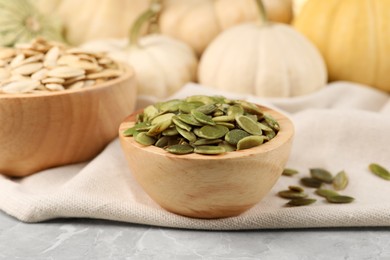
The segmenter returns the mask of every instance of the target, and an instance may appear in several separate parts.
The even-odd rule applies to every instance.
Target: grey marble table
[[[321,259],[390,259],[390,228],[359,228],[337,229],[262,230],[250,231],[206,231],[171,229],[99,220],[79,219],[60,219],[34,224],[28,224],[20,222],[0,211],[0,259],[32,259],[36,260],[57,259],[186,259],[235,259],[239,260],[260,259],[274,259],[283,260],[306,259],[310,260]]]

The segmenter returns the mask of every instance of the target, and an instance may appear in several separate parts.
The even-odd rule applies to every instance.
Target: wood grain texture
[[[117,136],[117,129],[127,114],[134,112],[136,97],[136,90],[134,74],[131,69],[127,68],[124,75],[118,78],[104,83],[100,85],[79,90],[72,90],[53,93],[35,94],[0,95],[0,173],[12,176],[25,176],[47,168],[89,160],[95,156],[112,140]]]
[[[135,114],[128,117],[120,126],[119,133],[122,148],[132,173],[148,195],[166,210],[185,216],[200,218],[218,218],[238,215],[258,203],[270,190],[281,175],[290,153],[294,132],[293,123],[283,115],[275,111],[262,107],[267,112],[276,118],[281,126],[281,130],[274,139],[255,148],[227,153],[222,155],[208,156],[196,154],[180,155],[171,154],[158,147],[152,146],[145,147],[135,142],[134,138],[123,136],[123,131],[134,124]]]

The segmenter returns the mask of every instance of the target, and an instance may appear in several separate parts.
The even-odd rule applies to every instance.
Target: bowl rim
[[[93,86],[89,86],[84,88],[72,90],[66,90],[50,92],[50,91],[39,93],[28,93],[12,94],[0,93],[0,99],[19,99],[17,98],[29,99],[47,97],[60,96],[69,94],[78,93],[89,91],[99,90],[110,87],[110,86],[115,85],[131,78],[135,76],[134,70],[131,66],[123,63],[119,63],[120,69],[124,71],[122,75],[118,77]]]
[[[280,130],[274,138],[265,143],[253,148],[216,155],[203,155],[194,153],[182,155],[178,155],[170,153],[161,148],[152,145],[150,146],[144,146],[136,142],[133,137],[127,137],[123,135],[123,131],[135,124],[134,120],[137,114],[141,112],[143,109],[137,111],[126,117],[124,121],[120,124],[119,131],[119,136],[122,141],[136,149],[162,156],[174,159],[193,160],[218,160],[240,158],[244,158],[269,152],[276,149],[292,140],[295,132],[293,122],[283,113],[262,105],[256,104],[263,111],[271,115],[277,120],[280,126]]]

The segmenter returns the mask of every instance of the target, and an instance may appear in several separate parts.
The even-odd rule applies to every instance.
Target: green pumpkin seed
[[[218,144],[218,146],[220,146],[224,148],[226,152],[229,152],[236,151],[236,146],[231,145],[228,143],[224,141]]]
[[[235,100],[234,103],[239,105],[243,108],[245,112],[252,114],[254,114],[260,116],[261,118],[263,117],[263,113],[260,109],[259,107],[252,103],[242,100]]]
[[[381,178],[386,180],[390,180],[390,173],[387,169],[380,165],[375,163],[371,163],[369,166],[370,171]]]
[[[187,131],[177,126],[176,129],[179,133],[182,136],[190,142],[195,142],[197,138],[196,138],[195,134],[189,131]]]
[[[327,196],[326,198],[328,202],[333,203],[350,203],[355,200],[354,199],[354,198],[349,196],[339,195],[335,195],[333,196]]]
[[[288,186],[289,190],[297,192],[304,192],[304,189],[302,187],[298,186]]]
[[[213,114],[213,119],[214,117],[223,116],[225,113],[224,112],[220,110],[216,110]]]
[[[137,129],[134,127],[126,129],[123,133],[123,135],[127,137],[132,136],[137,132]]]
[[[310,171],[311,177],[319,180],[323,182],[330,183],[332,183],[333,179],[333,178],[332,174],[328,171],[324,169],[320,168],[311,168]]]
[[[304,206],[312,204],[316,202],[316,199],[308,198],[296,198],[298,199],[293,199],[289,201],[286,205],[287,206],[292,206],[290,207],[299,206]]]
[[[135,141],[143,145],[147,146],[152,145],[156,142],[155,138],[152,137],[147,135],[145,132],[141,132],[135,136]]]
[[[169,128],[173,120],[169,119],[168,120],[162,121],[152,126],[150,130],[147,133],[147,135],[152,136],[156,136],[163,132],[165,130]]]
[[[154,106],[152,105],[147,106],[144,110],[143,115],[143,119],[146,121],[150,120],[155,117],[159,114],[159,110]]]
[[[211,119],[215,122],[233,122],[235,119],[235,117],[231,116],[224,115],[220,116],[214,117]]]
[[[253,135],[262,135],[262,131],[255,121],[254,121],[250,118],[246,116],[240,115],[242,116],[237,116],[235,119],[238,125],[244,130],[249,133]]]
[[[180,106],[183,102],[182,100],[174,99],[175,100],[171,100],[161,103],[160,102],[159,110],[163,112],[176,112],[178,111]]]
[[[214,112],[217,108],[218,107],[214,104],[208,104],[206,105],[201,106],[197,108],[196,109],[196,110],[204,114],[208,115]]]
[[[154,145],[158,147],[163,148],[169,145],[170,137],[166,136],[163,136],[159,138]]]
[[[248,136],[250,136],[250,134],[243,130],[239,129],[234,129],[230,131],[225,135],[225,141],[232,145],[237,145],[238,142],[242,139]]]
[[[267,124],[275,131],[276,131],[276,132],[280,130],[280,126],[278,122],[270,115],[268,114],[264,114],[264,119]]]
[[[268,139],[269,140],[273,139],[276,135],[277,134],[273,131],[268,132],[270,131],[268,131],[265,131],[265,135]]]
[[[162,135],[165,136],[175,136],[179,134],[177,130],[176,131],[176,127],[171,127],[167,129],[162,132]]]
[[[306,198],[308,195],[306,193],[300,192],[289,190],[285,190],[278,192],[278,195],[283,198],[290,199]]]
[[[215,101],[212,97],[201,95],[195,95],[193,96],[187,97],[186,100],[188,102],[200,102],[204,104],[205,105],[210,104],[214,104],[215,102]]]
[[[216,124],[212,119],[212,117],[204,114],[205,113],[200,112],[195,109],[191,111],[191,115],[199,122],[208,125],[216,125]]]
[[[227,151],[221,146],[197,146],[194,148],[194,152],[200,154],[211,155],[215,155],[224,153]]]
[[[340,195],[335,191],[326,189],[318,189],[314,192],[318,195],[327,198],[325,197],[332,196],[336,196]]]
[[[295,175],[299,173],[300,172],[294,169],[289,168],[285,168],[282,173],[282,175],[287,176],[291,176]]]
[[[265,124],[258,122],[257,123],[258,125],[262,131],[266,132],[270,132],[274,133],[273,129]]]
[[[194,129],[194,133],[198,136],[205,139],[216,139],[224,137],[228,132],[229,130],[227,127],[219,125],[212,126],[210,125],[205,125],[198,130],[200,131],[195,131]]]
[[[217,125],[219,125],[227,127],[229,129],[234,129],[235,127],[235,125],[231,123],[225,122],[216,122]]]
[[[323,182],[317,179],[308,177],[301,178],[301,182],[304,186],[313,188],[317,188],[321,187]]]
[[[235,104],[237,105],[235,105],[228,107],[227,111],[227,115],[232,117],[235,118],[237,116],[243,115],[244,114],[244,110],[242,106]]]
[[[192,127],[179,119],[177,116],[173,116],[175,117],[172,117],[172,122],[178,127],[187,131],[191,131]]]
[[[189,154],[193,152],[194,150],[195,149],[191,146],[187,144],[175,144],[177,145],[172,145],[167,147],[165,150],[171,153],[179,155]]]
[[[181,114],[177,115],[177,118],[181,121],[189,125],[196,126],[203,126],[203,124],[199,122],[190,114]]]
[[[173,113],[165,113],[167,114],[163,114],[156,117],[151,121],[151,125],[154,125],[167,120],[171,120],[174,115],[175,117],[175,114]]]
[[[337,190],[344,190],[348,184],[348,177],[345,171],[339,171],[341,172],[337,173],[333,180],[332,184],[334,189]]]
[[[249,136],[241,139],[237,144],[237,150],[240,150],[252,148],[261,145],[264,141],[264,136]]]
[[[224,140],[220,139],[197,139],[196,141],[192,143],[192,144],[196,146],[205,145],[218,144],[222,142]]]
[[[179,110],[180,112],[189,114],[191,111],[192,110],[204,105],[202,102],[184,102],[179,105]]]

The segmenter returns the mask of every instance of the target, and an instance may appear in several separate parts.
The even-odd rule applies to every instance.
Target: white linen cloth
[[[189,83],[171,98],[181,98],[193,94],[224,95],[230,98],[239,98],[275,107],[289,116],[293,121],[296,132],[290,157],[287,166],[297,169],[301,172],[298,176],[290,177],[282,176],[268,195],[254,207],[237,217],[209,220],[189,218],[177,215],[163,210],[146,195],[133,178],[121,150],[118,139],[109,144],[102,153],[89,162],[49,169],[21,179],[12,179],[0,175],[0,210],[24,222],[37,222],[60,217],[79,217],[104,219],[152,225],[182,228],[220,230],[278,228],[327,227],[362,226],[390,226],[390,182],[382,179],[369,172],[368,165],[372,162],[376,162],[390,169],[390,100],[388,94],[360,85],[343,82],[334,83],[315,93],[295,98],[263,99],[254,96],[225,93]],[[277,192],[290,186],[298,184],[301,177],[308,176],[311,167],[323,167],[334,173],[344,169],[349,175],[349,185],[341,194],[353,196],[356,200],[350,204],[330,204],[313,193],[314,189],[306,188],[310,195],[318,199],[316,203],[309,206],[297,207],[283,207],[287,200],[275,196]],[[145,105],[145,99],[140,99],[139,106]]]

